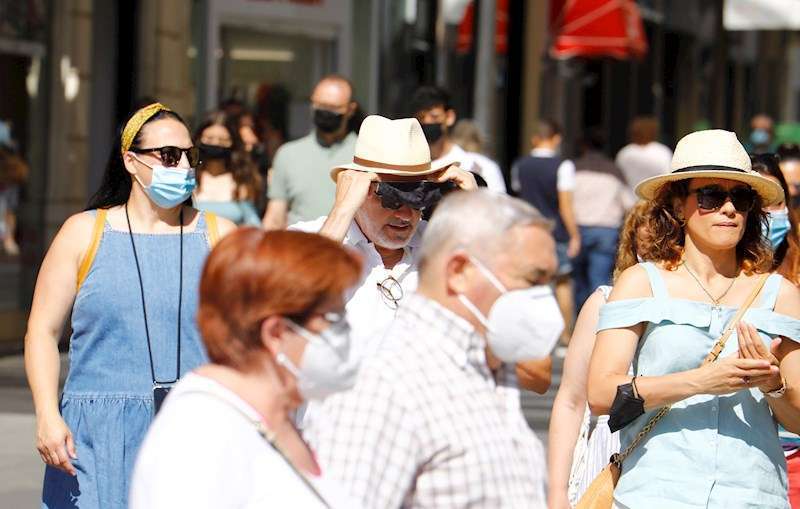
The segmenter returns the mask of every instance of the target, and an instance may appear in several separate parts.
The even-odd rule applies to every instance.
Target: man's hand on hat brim
[[[368,195],[371,183],[379,180],[378,175],[374,173],[348,169],[340,172],[337,176],[336,192],[334,209],[338,209],[353,213],[358,210],[365,201]]]
[[[469,191],[477,189],[477,183],[473,174],[468,171],[460,169],[459,165],[452,165],[447,168],[439,172],[430,175],[428,180],[441,183],[451,181],[457,185],[460,189]]]
[[[336,195],[334,205],[319,233],[340,242],[343,240],[356,213],[366,200],[369,194],[371,184],[379,179],[376,173],[348,169],[340,171],[337,175]]]

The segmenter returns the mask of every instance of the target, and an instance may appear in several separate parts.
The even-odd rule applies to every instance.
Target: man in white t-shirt
[[[647,178],[669,173],[672,156],[672,151],[666,146],[657,141],[659,126],[655,117],[642,116],[634,119],[630,127],[630,137],[631,143],[622,148],[616,156],[616,164],[622,172],[629,188],[633,190],[639,182]]]
[[[467,151],[453,141],[451,133],[457,118],[457,114],[450,101],[450,97],[447,91],[435,86],[424,86],[417,89],[410,101],[410,110],[414,116],[420,123],[430,148],[431,157],[434,165],[440,165],[458,163],[461,169],[471,172],[485,181],[487,188],[495,192],[506,193],[505,181],[498,164],[483,154]]]

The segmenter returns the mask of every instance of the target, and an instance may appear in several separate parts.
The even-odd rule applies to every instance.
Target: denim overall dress
[[[42,508],[123,509],[127,507],[129,484],[137,453],[153,416],[153,387],[138,277],[129,232],[112,229],[105,219],[105,211],[90,211],[96,218],[95,230],[87,257],[78,276],[78,289],[72,311],[72,333],[69,352],[70,366],[60,404],[60,412],[74,436],[77,459],[72,461],[77,473],[76,478],[50,466],[45,469]],[[141,270],[155,373],[158,382],[176,379],[180,240],[180,234],[134,234],[135,245]],[[181,376],[206,361],[207,356],[196,326],[199,283],[203,264],[216,235],[216,219],[201,211],[195,230],[183,232],[183,279],[181,321]]]

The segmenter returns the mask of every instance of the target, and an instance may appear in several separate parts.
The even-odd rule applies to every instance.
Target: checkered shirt
[[[366,508],[530,508],[545,507],[544,488],[544,448],[527,425],[520,410],[519,393],[513,368],[501,368],[496,378],[488,368],[485,356],[485,341],[468,322],[436,303],[416,293],[403,304],[377,351],[364,360],[356,385],[352,390],[329,398],[323,406],[321,418],[314,421],[306,436],[315,450],[325,476],[339,482]]]

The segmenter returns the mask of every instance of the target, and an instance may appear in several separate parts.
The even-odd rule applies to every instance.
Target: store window
[[[309,100],[313,87],[320,78],[336,69],[336,42],[332,39],[315,38],[301,33],[279,33],[223,26],[221,30],[221,51],[218,55],[220,84],[219,96],[224,100],[234,98],[253,108],[260,126],[279,131],[285,140],[295,139],[308,133],[311,127]]]
[[[46,75],[47,3],[40,1],[26,1],[0,0],[0,282],[0,349],[9,341],[17,341],[22,338],[36,270],[42,247],[42,230],[44,171],[47,137],[45,117],[46,94],[45,79]]]

